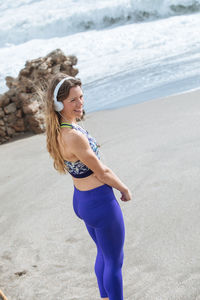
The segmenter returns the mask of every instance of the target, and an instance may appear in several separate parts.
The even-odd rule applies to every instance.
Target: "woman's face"
[[[64,107],[63,111],[65,114],[66,118],[70,121],[74,121],[78,118],[79,120],[82,116],[83,112],[83,102],[84,104],[83,94],[82,90],[80,86],[76,86],[71,88],[68,96],[63,102]]]

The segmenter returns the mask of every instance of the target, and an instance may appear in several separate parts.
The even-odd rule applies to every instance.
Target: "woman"
[[[110,169],[101,162],[99,157],[98,146],[95,139],[89,135],[90,134],[76,123],[83,118],[83,94],[80,80],[67,76],[59,72],[52,80],[48,88],[46,95],[46,122],[47,148],[54,161],[54,167],[61,173],[69,172],[72,176],[74,185],[73,208],[77,216],[84,221],[88,231],[97,246],[97,255],[95,263],[95,271],[101,298],[112,300],[123,300],[123,288],[122,273],[124,236],[125,232],[122,212],[119,204],[114,195],[112,188],[115,188],[121,192],[121,201],[129,201],[131,198],[131,192]]]

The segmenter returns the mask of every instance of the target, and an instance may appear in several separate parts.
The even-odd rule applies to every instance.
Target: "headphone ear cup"
[[[63,110],[64,106],[62,102],[61,101],[58,101],[54,102],[54,107],[55,111],[59,111],[58,112]]]

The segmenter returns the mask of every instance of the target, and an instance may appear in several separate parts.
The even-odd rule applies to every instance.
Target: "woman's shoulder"
[[[62,129],[60,133],[61,135],[62,140],[68,145],[72,145],[76,144],[83,143],[88,140],[86,138],[79,130],[76,130],[72,128],[64,128],[66,129]]]

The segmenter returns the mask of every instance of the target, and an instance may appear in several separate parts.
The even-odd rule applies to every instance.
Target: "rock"
[[[9,125],[14,123],[17,119],[16,115],[13,113],[14,114],[10,114],[6,116],[6,123],[10,124]]]
[[[69,55],[71,56],[68,56],[69,60],[71,61],[72,65],[76,65],[78,61],[77,57],[73,55]]]
[[[60,49],[57,49],[49,53],[46,57],[46,58],[51,57],[52,60],[54,64],[58,64],[66,60],[66,56],[65,55]]]
[[[7,88],[12,88],[13,84],[16,79],[10,76],[8,76],[4,79],[6,80],[6,85],[9,87]]]
[[[9,104],[10,100],[8,96],[6,95],[8,94],[2,94],[4,95],[0,95],[0,107],[2,107],[8,104]]]
[[[20,80],[21,81],[20,84],[20,88],[24,90],[22,91],[25,91],[25,93],[33,93],[34,91],[34,85],[33,80],[30,79],[25,77],[21,77]]]
[[[42,71],[46,71],[48,68],[48,64],[45,62],[43,62],[43,63],[39,65],[38,70]]]
[[[0,118],[3,118],[5,114],[2,108],[0,108]]]
[[[31,94],[23,93],[19,93],[18,98],[19,96],[19,99],[23,102],[21,103],[25,102],[28,102],[31,97]]]
[[[21,70],[19,74],[20,76],[24,76],[25,77],[29,75],[30,74],[30,70],[27,68],[25,68]]]
[[[4,106],[3,105],[5,95],[4,97],[4,95],[0,95],[0,107]]]
[[[15,129],[15,131],[20,132],[21,132],[25,131],[25,127],[24,120],[23,119],[19,119],[14,123],[15,124],[11,127]]]
[[[32,132],[35,133],[39,134],[40,133],[44,132],[45,128],[44,129],[44,124],[41,123],[40,120],[38,120],[32,117],[31,116],[28,120],[29,124],[29,127]]]
[[[18,110],[17,111],[16,116],[17,118],[21,118],[22,116],[22,110],[20,109]]]
[[[65,74],[71,76],[76,76],[79,69],[72,67],[77,64],[77,59],[74,55],[66,56],[62,50],[56,49],[44,57],[40,57],[36,59],[26,61],[25,66],[19,73],[17,79],[10,76],[6,76],[6,83],[9,89],[7,92],[0,96],[0,144],[8,140],[13,136],[22,134],[27,131],[31,131],[35,133],[40,133],[45,131],[44,112],[44,105],[39,95],[38,90],[42,89],[46,89],[48,80],[52,74],[55,74],[61,71]]]
[[[12,96],[11,98],[11,102],[15,102],[17,104],[19,100],[20,99],[16,96]]]
[[[10,89],[10,90],[6,92],[6,96],[9,98],[11,98],[16,95],[16,90],[13,88]]]
[[[4,107],[4,110],[6,114],[9,114],[15,112],[17,110],[16,105],[15,103],[10,103],[10,104]]]
[[[48,67],[51,67],[53,63],[53,61],[52,57],[48,57],[46,60],[46,65],[47,63]]]
[[[6,131],[5,127],[0,127],[0,137],[5,137],[6,135]]]
[[[72,67],[72,63],[68,61],[66,61],[62,63],[60,67],[60,71],[63,72],[64,70],[67,74],[71,74]]]
[[[71,70],[71,76],[75,77],[78,73],[79,72],[78,69],[74,68],[72,69]]]
[[[4,138],[0,136],[1,137],[0,140],[0,144],[2,144],[6,142],[10,139],[8,136],[4,137]],[[2,300],[4,300],[3,298]]]
[[[41,61],[42,58],[39,58],[35,59],[26,61],[25,67],[28,69],[36,68],[40,65]]]
[[[37,101],[35,100],[34,102],[30,103],[24,103],[23,108],[24,115],[25,114],[33,114],[37,112],[39,108],[39,105]]]
[[[9,127],[6,128],[7,133],[9,136],[13,136],[15,134],[15,130],[13,128]]]
[[[60,72],[60,70],[61,66],[59,65],[55,65],[57,66],[52,67],[52,73],[55,74],[59,72]]]

